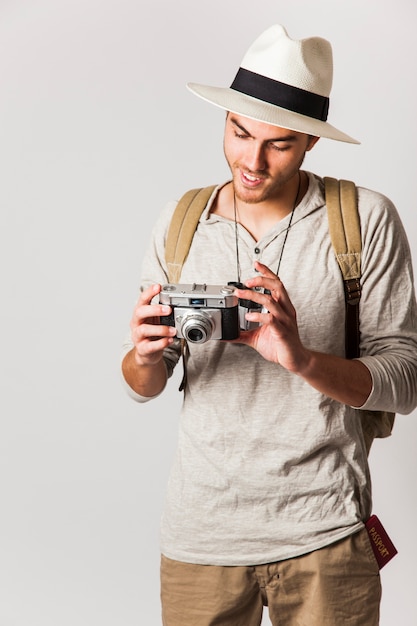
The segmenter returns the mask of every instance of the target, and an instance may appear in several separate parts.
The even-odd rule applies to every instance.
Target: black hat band
[[[303,115],[323,121],[327,120],[329,105],[329,98],[286,84],[250,71],[244,68],[240,68],[230,88],[252,97]]]

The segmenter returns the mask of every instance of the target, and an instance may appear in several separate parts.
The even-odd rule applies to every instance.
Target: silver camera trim
[[[177,333],[177,337],[185,339],[191,343],[197,344],[201,344],[211,339],[222,339],[222,317],[220,309],[215,309],[205,308],[201,309],[182,307],[176,307],[174,313],[174,320]],[[190,335],[191,330],[196,329],[203,333],[202,339],[195,340]]]
[[[160,293],[159,303],[174,306],[185,306],[197,308],[230,308],[238,304],[238,299],[234,292],[234,288],[229,286],[220,285],[195,284],[168,284],[163,286]],[[193,301],[199,300],[201,302],[193,303]]]

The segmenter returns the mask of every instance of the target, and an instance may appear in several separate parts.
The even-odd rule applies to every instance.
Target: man
[[[292,41],[279,24],[265,31],[250,47],[230,89],[188,85],[193,92],[227,111],[223,148],[233,179],[217,187],[201,216],[179,282],[224,285],[233,280],[245,284],[234,293],[263,307],[245,314],[251,329],[242,331],[238,339],[190,343],[177,455],[172,469],[162,527],[161,577],[164,626],[260,625],[263,605],[268,605],[272,624],[287,626],[373,626],[379,623],[380,576],[364,524],[371,514],[371,490],[367,454],[358,408],[408,413],[417,405],[417,317],[409,248],[398,214],[389,199],[361,187],[358,192],[363,244],[360,359],[345,359],[345,309],[342,280],[330,242],[322,179],[301,169],[305,155],[321,137],[353,143],[358,143],[326,122],[332,75],[331,45],[320,37]],[[123,372],[129,392],[139,402],[161,394],[182,350],[175,327],[160,323],[160,317],[171,314],[171,306],[157,303],[161,286],[169,282],[165,257],[166,232],[176,203],[170,203],[159,219],[142,271],[142,291],[131,321],[131,334],[124,351]]]

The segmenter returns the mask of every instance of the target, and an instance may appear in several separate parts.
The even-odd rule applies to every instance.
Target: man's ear
[[[306,151],[310,151],[313,148],[320,138],[321,137],[315,136],[311,136],[310,134],[309,139],[309,141],[307,146]]]

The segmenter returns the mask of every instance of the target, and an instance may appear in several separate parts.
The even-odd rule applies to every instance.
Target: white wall
[[[169,464],[174,449],[180,396],[174,383],[162,398],[144,407],[136,406],[121,390],[118,371],[119,350],[136,296],[139,266],[150,229],[162,204],[192,186],[220,181],[227,175],[221,148],[223,112],[195,98],[184,87],[187,80],[228,86],[249,43],[271,23],[282,22],[294,38],[319,35],[329,38],[334,46],[335,76],[330,122],[363,141],[359,147],[321,141],[305,163],[318,173],[345,177],[388,194],[398,206],[417,259],[417,235],[414,216],[416,119],[415,38],[416,5],[413,0],[347,0],[237,1],[156,0],[147,3],[131,0],[0,0],[0,171],[2,299],[1,313],[0,562],[0,626],[156,626],[160,624],[158,589],[158,525]],[[408,626],[417,624],[414,584],[417,548],[412,531],[416,517],[416,414],[398,418],[393,439],[376,443],[371,455],[377,511],[401,553],[382,573],[384,592],[381,624]]]

